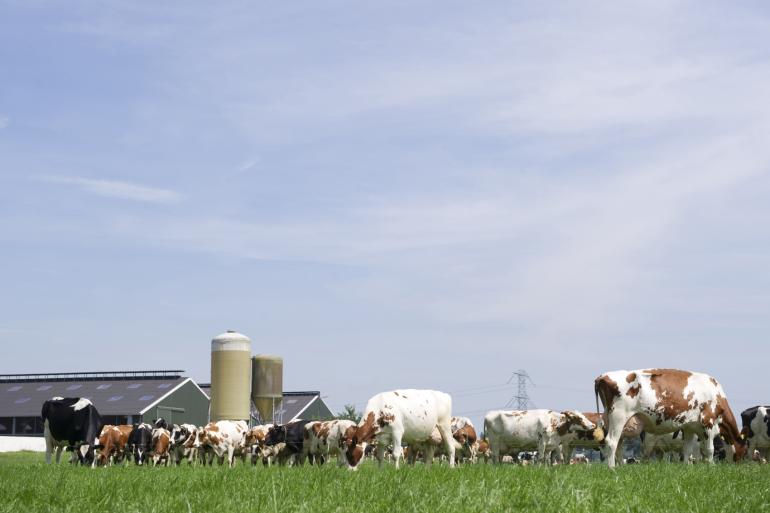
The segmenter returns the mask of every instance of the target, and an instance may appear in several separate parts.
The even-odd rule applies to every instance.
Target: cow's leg
[[[719,435],[719,429],[717,425],[709,429],[706,429],[704,435],[701,440],[701,453],[705,462],[710,463],[714,463],[714,438]]]
[[[631,416],[625,412],[617,410],[612,410],[608,416],[608,432],[605,439],[605,447],[607,462],[609,468],[615,468],[617,456],[617,451],[620,445],[623,428]],[[621,462],[623,458],[619,458]]]
[[[692,432],[683,433],[683,458],[686,463],[691,463],[691,459],[698,444],[697,437],[696,433]]]
[[[393,456],[395,464],[396,469],[398,469],[400,465],[400,461],[403,456],[402,441],[402,434],[398,432],[394,432],[392,435],[391,440],[393,448]]]
[[[571,457],[573,449],[569,442],[561,443],[561,448],[562,464],[569,464]]]
[[[437,426],[440,433],[445,451],[449,458],[449,464],[450,468],[455,466],[455,451],[454,440],[449,421],[439,423]]]
[[[500,458],[501,446],[500,442],[494,437],[490,437],[489,442],[489,451],[490,455],[493,465],[497,465],[501,462]]]
[[[235,463],[235,450],[234,446],[230,445],[227,450],[227,454],[228,464],[229,468],[233,468]]]
[[[435,448],[430,442],[425,447],[423,457],[424,464],[429,467],[432,463],[434,458]]]

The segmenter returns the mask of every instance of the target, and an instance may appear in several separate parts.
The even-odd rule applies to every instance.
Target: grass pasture
[[[306,512],[486,512],[530,511],[543,512],[752,512],[770,511],[770,466],[753,464],[690,465],[668,464],[629,465],[613,472],[600,465],[582,466],[532,467],[475,465],[452,470],[444,466],[404,468],[397,471],[390,465],[381,470],[369,462],[355,473],[335,466],[291,468],[238,466],[231,470],[224,468],[161,468],[117,467],[97,469],[44,465],[42,454],[30,453],[0,453],[0,512],[60,511],[77,513],[100,512],[223,512],[227,511]]]

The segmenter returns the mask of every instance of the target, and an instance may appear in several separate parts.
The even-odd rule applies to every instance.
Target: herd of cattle
[[[243,461],[286,464],[323,463],[334,459],[354,470],[367,455],[376,458],[380,464],[388,458],[398,467],[402,458],[412,464],[419,458],[428,465],[438,456],[454,466],[455,462],[526,461],[533,455],[541,462],[577,462],[582,456],[571,457],[574,448],[599,449],[611,468],[619,461],[623,439],[640,438],[645,458],[657,453],[674,454],[683,461],[714,461],[715,451],[729,461],[739,462],[747,456],[764,462],[770,453],[770,407],[759,406],[743,411],[740,431],[721,385],[711,375],[668,368],[609,372],[595,379],[596,412],[538,410],[490,411],[484,418],[484,438],[480,438],[469,418],[451,416],[452,402],[450,395],[432,390],[399,390],[377,394],[369,400],[359,423],[348,420],[313,421],[296,420],[283,425],[263,425],[249,428],[245,421],[222,420],[199,427],[189,424],[169,425],[162,419],[137,425],[104,425],[94,405],[85,398],[53,398],[43,404],[47,463],[55,450],[58,464],[63,448],[73,451],[72,461],[98,466],[132,461],[136,464],[177,465],[184,461],[211,465],[215,459],[232,467],[238,457]],[[603,406],[603,414],[599,414],[599,401]]]

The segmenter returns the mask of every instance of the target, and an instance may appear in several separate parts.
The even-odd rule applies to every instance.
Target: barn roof
[[[136,415],[189,379],[180,375],[183,371],[144,371],[32,374],[0,375],[0,417],[15,417],[40,416],[43,402],[53,397],[83,397],[91,400],[101,415]]]

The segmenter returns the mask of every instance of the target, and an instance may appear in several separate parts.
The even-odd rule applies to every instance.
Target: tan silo
[[[248,420],[250,415],[251,349],[251,342],[249,338],[232,330],[213,338],[211,344],[211,389],[210,420]]]
[[[282,379],[283,369],[283,361],[281,357],[264,355],[257,355],[252,358],[252,376],[251,397],[263,421],[268,422],[273,421],[273,412],[280,405],[283,395]]]

